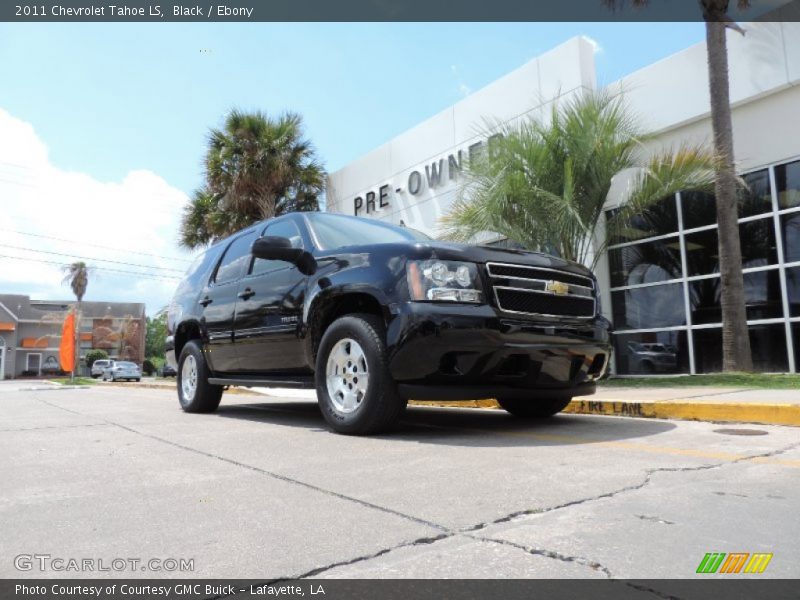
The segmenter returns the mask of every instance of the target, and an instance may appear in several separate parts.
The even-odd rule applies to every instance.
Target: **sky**
[[[202,184],[202,159],[208,128],[219,126],[230,108],[257,109],[273,114],[290,109],[303,115],[307,133],[328,171],[334,171],[551,48],[578,34],[593,40],[599,85],[608,83],[705,39],[702,23],[416,23],[314,24],[225,23],[5,24],[0,24],[0,293],[26,293],[38,299],[62,299],[71,297],[58,266],[81,258],[94,267],[85,300],[146,302],[148,315],[166,306],[193,253],[178,248],[177,233],[182,209],[193,190]]]

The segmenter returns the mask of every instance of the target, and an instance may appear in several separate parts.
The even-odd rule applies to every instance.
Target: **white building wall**
[[[458,190],[457,174],[448,169],[448,158],[466,160],[471,145],[485,141],[493,124],[529,117],[540,118],[548,112],[553,101],[584,89],[593,89],[596,84],[592,45],[584,38],[576,37],[540,56],[447,109],[400,135],[344,168],[330,175],[327,194],[328,211],[354,214],[354,200],[361,197],[362,206],[359,214],[398,224],[402,221],[407,225],[435,236],[438,231],[438,220],[446,213]],[[441,184],[432,186],[428,184],[433,165],[443,168]],[[415,171],[419,176],[421,184],[417,194],[408,179]]]

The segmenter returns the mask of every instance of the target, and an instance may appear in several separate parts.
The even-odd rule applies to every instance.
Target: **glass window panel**
[[[781,215],[780,219],[783,238],[784,254],[784,258],[787,263],[800,261],[800,212]]]
[[[744,223],[739,226],[743,260],[743,269],[777,263],[777,250],[774,221],[772,217]]]
[[[652,374],[689,373],[687,337],[686,331],[664,331],[662,332],[627,334],[614,334],[614,341],[617,374]]]
[[[786,269],[787,292],[789,303],[789,315],[795,317],[800,316],[800,267]],[[798,353],[798,358],[800,358],[800,346],[795,345],[796,352]]]
[[[256,238],[256,233],[253,231],[234,240],[227,249],[221,263],[218,268],[215,279],[216,284],[222,284],[239,279],[248,269],[252,257],[250,250],[252,244]]]
[[[775,167],[775,174],[779,208],[787,208],[800,206],[800,160]]]
[[[791,328],[794,349],[795,355],[795,359],[797,362],[800,357],[800,323],[792,323]]]
[[[289,239],[293,248],[302,248],[303,244],[300,232],[296,224],[290,220],[286,219],[272,224],[268,226],[263,235],[266,236],[275,236]],[[255,258],[251,270],[252,275],[262,275],[266,273],[285,268],[290,268],[294,266],[287,261],[273,260],[268,260],[259,258]]]
[[[757,325],[748,327],[754,366],[755,371],[788,371],[788,363],[785,330],[783,323],[774,325]],[[722,368],[722,335],[721,328],[693,330],[695,365],[698,373],[720,372]]]
[[[716,229],[712,229],[685,235],[685,240],[688,276],[702,275],[718,272],[718,238]]]
[[[675,237],[628,246],[609,250],[612,286],[616,287],[669,280],[681,277],[680,243],[679,238]]]
[[[689,229],[714,224],[717,220],[715,199],[713,194],[702,192],[681,192],[681,203],[683,223],[684,229]]]
[[[784,372],[788,371],[788,362],[785,325],[780,324],[749,326],[749,333],[754,369],[760,371]]]
[[[646,238],[664,235],[677,232],[678,228],[677,209],[675,197],[673,196],[653,204],[646,212],[632,216],[624,228],[610,236],[610,243],[615,244],[635,241]],[[620,209],[613,209],[606,212],[606,217],[610,220],[618,213]]]
[[[743,260],[743,268],[749,268],[778,263],[773,218],[765,218],[740,224],[739,229]],[[718,233],[716,228],[699,232],[691,233],[685,236],[688,276],[712,274],[719,272]]]
[[[682,284],[677,283],[639,288],[616,292],[612,292],[612,309],[615,329],[639,329],[677,326],[686,324]]]
[[[779,274],[778,269],[774,270],[745,274],[744,281],[747,315],[748,320],[772,318],[779,318],[783,316]],[[698,324],[721,323],[721,310],[719,300],[719,294],[720,278],[714,278],[694,281],[689,283],[690,302],[692,310],[692,324]]]
[[[747,189],[743,189],[740,195],[739,216],[744,217],[771,212],[772,208],[771,188],[769,178],[769,174],[767,169],[763,169],[746,175],[742,177],[747,186]]]

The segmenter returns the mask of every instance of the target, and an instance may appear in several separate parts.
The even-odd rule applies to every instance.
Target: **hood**
[[[476,246],[458,243],[432,241],[415,244],[419,247],[427,247],[430,251],[430,258],[438,258],[444,260],[462,260],[480,263],[493,262],[498,262],[555,269],[580,275],[592,276],[591,270],[582,265],[540,252],[502,248],[491,246]]]

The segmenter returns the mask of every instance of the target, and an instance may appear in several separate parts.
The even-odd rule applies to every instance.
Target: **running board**
[[[256,378],[219,378],[213,377],[208,379],[208,382],[213,385],[255,387],[284,388],[312,389],[316,386],[312,377],[305,378],[289,379]]]

